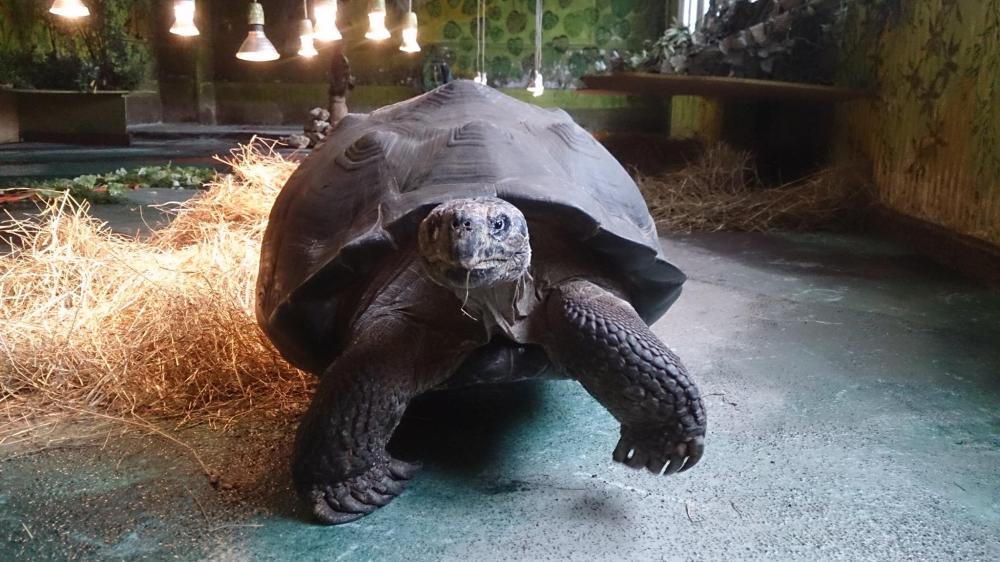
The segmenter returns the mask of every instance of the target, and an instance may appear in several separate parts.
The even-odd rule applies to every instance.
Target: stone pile
[[[281,142],[294,148],[316,148],[324,142],[332,130],[333,126],[330,122],[331,114],[326,108],[316,107],[309,111],[309,117],[304,125],[304,130],[303,134],[297,134],[282,138]]]

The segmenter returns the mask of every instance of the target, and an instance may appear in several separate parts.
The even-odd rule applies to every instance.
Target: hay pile
[[[282,413],[301,409],[312,378],[284,363],[258,328],[254,316],[254,289],[261,239],[274,197],[296,166],[268,148],[259,145],[235,151],[230,161],[234,174],[221,176],[204,192],[175,208],[176,219],[146,240],[118,236],[88,214],[88,206],[65,196],[49,201],[37,217],[0,224],[0,234],[15,250],[0,257],[0,444],[29,435],[40,419],[73,413],[124,419],[169,418],[179,425],[190,422],[220,423],[251,412]]]
[[[639,176],[638,182],[660,232],[688,233],[702,231],[735,230],[739,231],[800,230],[831,227],[856,219],[869,201],[869,185],[855,166],[829,168],[796,182],[776,187],[765,187],[757,176],[750,152],[736,151],[723,143],[708,147],[699,159],[677,171],[655,176]]]

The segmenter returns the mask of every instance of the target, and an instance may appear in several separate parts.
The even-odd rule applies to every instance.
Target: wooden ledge
[[[817,102],[838,102],[871,97],[871,92],[846,88],[811,84],[728,77],[679,75],[648,73],[616,73],[609,75],[588,75],[580,77],[587,88],[577,90],[581,93],[605,93],[609,92],[669,96],[689,95],[716,98],[733,98]]]

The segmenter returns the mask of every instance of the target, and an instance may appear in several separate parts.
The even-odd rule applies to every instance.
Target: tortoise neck
[[[464,313],[482,323],[490,334],[503,333],[512,340],[522,343],[527,342],[527,319],[541,300],[537,290],[533,276],[528,271],[515,280],[466,290],[459,288],[453,289]]]

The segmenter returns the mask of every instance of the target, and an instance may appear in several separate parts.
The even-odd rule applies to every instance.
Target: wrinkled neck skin
[[[530,270],[513,282],[504,282],[471,289],[451,288],[459,301],[463,313],[482,323],[488,334],[502,333],[511,339],[523,343],[527,343],[535,340],[529,332],[528,318],[542,299],[542,293]]]

